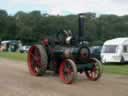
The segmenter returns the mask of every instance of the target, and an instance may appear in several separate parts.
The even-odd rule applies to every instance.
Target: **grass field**
[[[115,65],[109,64],[110,65],[105,65],[103,66],[104,70],[104,73],[115,74],[124,75],[128,75],[128,64],[121,65],[117,64],[119,65]]]
[[[128,75],[128,64],[122,65],[118,65],[120,64],[116,65],[108,64],[103,66],[104,70],[104,73],[111,74],[115,74],[124,75]],[[27,58],[27,54],[23,53],[25,54],[18,53],[4,52],[0,52],[0,57],[14,60],[25,61],[26,63]]]
[[[23,53],[23,54],[16,52],[17,53],[13,52],[0,52],[0,57],[14,60],[25,61],[27,60],[27,54]]]

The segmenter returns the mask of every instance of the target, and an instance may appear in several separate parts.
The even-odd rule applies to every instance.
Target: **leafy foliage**
[[[78,16],[76,15],[60,16],[56,16],[45,14],[41,14],[41,12],[39,11],[33,11],[29,13],[26,13],[21,11],[17,12],[14,16],[7,15],[9,14],[4,10],[0,10],[0,40],[15,39],[21,40],[25,43],[30,43],[37,42],[46,37],[50,37],[48,36],[54,37],[57,32],[62,31],[65,29],[69,30],[70,29],[73,33],[76,37],[78,33]],[[102,15],[98,17],[97,18],[95,13],[86,13],[85,23],[86,21],[85,28],[85,33],[84,33],[87,40],[94,44],[97,44],[99,41],[99,44],[108,39],[119,37],[128,37],[128,15],[123,16],[109,15]]]

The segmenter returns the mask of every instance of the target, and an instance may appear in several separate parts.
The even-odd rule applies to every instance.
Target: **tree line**
[[[78,32],[78,15],[70,14],[72,15],[63,16],[57,15],[57,16],[46,14],[41,14],[41,12],[39,11],[33,11],[28,13],[21,11],[18,12],[14,15],[10,15],[4,10],[0,10],[0,40],[20,40],[23,42],[28,44],[37,42],[46,37],[55,37],[55,34],[58,32],[65,30],[71,30],[75,36]],[[118,37],[128,37],[128,15],[121,16],[113,15],[104,15],[96,16],[96,14],[94,13],[86,13],[85,24],[85,30],[84,35],[85,33],[86,40],[95,44],[100,44],[106,40]]]

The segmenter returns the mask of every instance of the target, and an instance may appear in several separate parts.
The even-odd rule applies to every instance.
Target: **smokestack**
[[[86,37],[82,35],[84,35],[84,31],[85,21],[84,17],[85,19],[85,14],[81,14],[83,13],[79,14],[79,26],[78,39],[80,41],[84,38],[82,37]]]

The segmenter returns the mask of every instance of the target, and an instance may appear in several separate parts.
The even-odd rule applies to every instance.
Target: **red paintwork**
[[[98,76],[97,70],[95,65],[93,68],[93,69],[85,72],[88,79],[93,81],[97,80],[97,74]]]
[[[49,45],[49,40],[48,39],[44,39],[43,42],[44,45],[47,46]]]
[[[28,64],[29,70],[32,75],[37,76],[38,74],[39,69],[41,66],[41,60],[39,51],[37,47],[36,46],[32,46],[29,51],[28,58]],[[34,63],[34,64],[33,65],[33,63]]]
[[[60,66],[59,75],[60,75],[60,79],[66,84],[71,84],[73,80],[72,77],[73,77],[72,70],[73,69],[67,68],[65,70],[65,65],[69,62],[63,61]],[[65,75],[68,75],[72,78],[68,80],[68,78],[67,80]],[[63,72],[66,71],[65,73]]]

